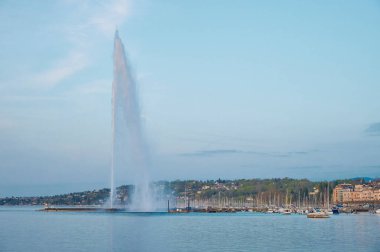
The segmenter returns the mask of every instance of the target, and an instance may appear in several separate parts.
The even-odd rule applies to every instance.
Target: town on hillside
[[[274,179],[266,179],[210,180],[205,181],[191,180],[161,181],[153,183],[157,193],[158,201],[165,202],[169,201],[170,206],[177,209],[198,208],[210,208],[227,209],[234,208],[245,209],[254,208],[261,211],[282,207],[313,208],[324,208],[328,205],[337,205],[351,212],[355,210],[363,211],[373,209],[375,204],[380,204],[380,179],[367,180],[360,178],[355,179],[315,182],[306,179],[276,178]],[[100,206],[105,204],[109,196],[110,190],[106,188],[104,189],[50,196],[20,197],[8,197],[0,199],[0,205],[50,205],[63,206],[67,205],[76,206]],[[133,189],[132,185],[125,185],[117,188],[117,196],[121,204],[127,205],[129,201],[129,196]]]

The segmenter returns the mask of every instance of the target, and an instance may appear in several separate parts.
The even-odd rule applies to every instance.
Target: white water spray
[[[112,94],[112,123],[113,137],[112,154],[111,177],[111,188],[110,199],[111,209],[116,205],[115,181],[115,170],[125,170],[128,165],[129,176],[134,184],[134,191],[131,196],[131,204],[128,208],[132,211],[154,211],[152,191],[150,187],[149,175],[147,161],[147,148],[144,137],[140,115],[140,109],[138,101],[136,82],[134,80],[125,53],[124,46],[116,30],[115,36],[113,61],[114,59],[114,76]]]

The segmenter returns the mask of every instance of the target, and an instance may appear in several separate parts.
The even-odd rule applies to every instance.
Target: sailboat
[[[282,214],[285,215],[291,215],[292,212],[290,208],[289,209],[288,200],[288,190],[287,188],[286,199],[286,207],[283,211]]]
[[[328,213],[319,211],[320,212],[317,211],[307,214],[307,218],[330,218],[330,215]]]
[[[322,211],[318,210],[318,211],[314,209],[315,210],[311,213],[309,213],[307,214],[307,218],[330,218],[329,205],[329,184],[328,182],[327,189],[327,209],[326,211]],[[333,212],[330,213],[333,214]]]
[[[290,215],[292,213],[291,209],[286,208],[286,209],[283,210],[282,214],[285,215]]]
[[[330,196],[329,185],[329,181],[327,184],[327,214],[331,215],[335,213],[330,209],[330,203],[329,205],[330,201]]]

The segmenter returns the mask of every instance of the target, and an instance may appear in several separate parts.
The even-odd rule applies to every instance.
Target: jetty
[[[123,208],[110,208],[92,207],[46,207],[42,209],[37,210],[39,211],[54,212],[123,212],[127,210]]]

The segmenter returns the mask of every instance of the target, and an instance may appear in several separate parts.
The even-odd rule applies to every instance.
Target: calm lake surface
[[[91,213],[37,212],[35,208],[15,207],[0,207],[0,252],[17,251],[219,251],[354,251],[380,251],[380,215],[368,214],[346,215],[333,216],[329,219],[309,219],[305,216],[297,215],[285,216],[274,214],[242,213],[211,214],[171,214]]]

